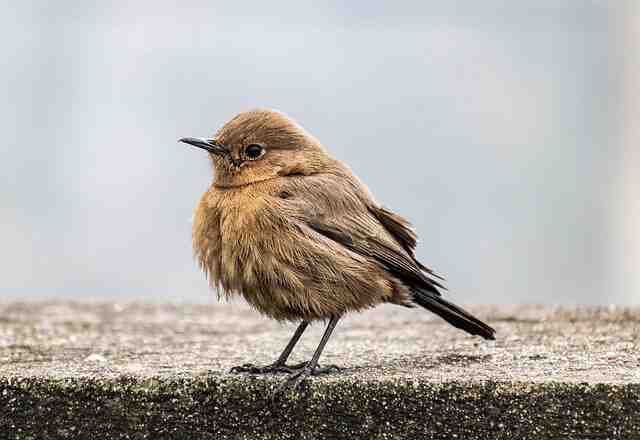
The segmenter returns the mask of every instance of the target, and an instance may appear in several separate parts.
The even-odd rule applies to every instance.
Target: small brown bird
[[[298,328],[280,356],[273,364],[261,367],[250,364],[236,367],[231,371],[255,373],[286,372],[291,374],[285,383],[295,386],[308,376],[330,371],[318,366],[318,359],[340,317],[349,312],[360,311],[385,303],[411,307],[417,304],[435,313],[454,326],[485,339],[494,339],[495,330],[459,307],[443,299],[439,290],[441,277],[415,259],[416,233],[405,219],[379,205],[365,186],[346,165],[330,156],[321,143],[290,118],[277,111],[260,109],[239,114],[226,123],[212,139],[184,138],[179,141],[207,150],[216,173],[213,182],[196,207],[193,228],[193,244],[197,260],[214,288],[225,296],[242,295],[249,304],[265,315],[280,321],[301,321]],[[329,322],[311,361],[288,367],[286,362],[292,350],[309,323],[318,320]]]

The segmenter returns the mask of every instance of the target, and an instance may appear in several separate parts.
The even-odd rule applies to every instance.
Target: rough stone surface
[[[49,302],[51,303],[0,303],[0,439],[95,438],[330,439],[454,438],[465,439],[623,438],[640,439],[640,310],[621,308],[470,307],[472,311],[495,326],[498,332],[495,343],[469,337],[422,310],[387,306],[342,320],[328,345],[321,362],[343,366],[344,371],[305,382],[299,391],[272,401],[273,391],[284,376],[260,377],[228,374],[229,367],[251,361],[264,365],[275,359],[295,327],[269,322],[242,305],[180,305]],[[309,359],[323,329],[317,324],[305,334],[293,356],[293,362]]]

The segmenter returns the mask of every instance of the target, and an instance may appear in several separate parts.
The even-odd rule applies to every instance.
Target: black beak
[[[189,137],[179,139],[179,141],[196,147],[201,148],[211,153],[221,156],[225,156],[230,154],[230,151],[223,145],[212,139],[197,138]]]

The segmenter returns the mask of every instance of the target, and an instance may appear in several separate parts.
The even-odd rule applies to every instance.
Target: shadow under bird
[[[385,303],[411,307],[418,305],[438,315],[457,328],[486,339],[494,339],[494,329],[442,297],[440,277],[414,258],[417,235],[405,219],[378,204],[365,186],[344,163],[332,157],[318,140],[287,116],[274,110],[258,109],[239,114],[226,123],[212,139],[184,138],[179,141],[204,149],[209,153],[215,173],[214,181],[196,206],[193,228],[193,244],[197,261],[221,296],[240,295],[259,312],[275,320],[301,322],[277,361],[264,367],[248,364],[233,368],[232,372],[265,373],[286,372],[290,375],[280,388],[295,387],[307,377],[330,371],[333,367],[319,367],[318,360],[339,319],[348,312],[360,311]],[[285,361],[311,321],[326,321],[327,327],[311,361],[289,367]]]

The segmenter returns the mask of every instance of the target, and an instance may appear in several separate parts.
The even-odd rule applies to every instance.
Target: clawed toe
[[[300,368],[295,369],[289,375],[277,388],[274,395],[274,399],[278,396],[283,394],[288,390],[295,391],[304,380],[312,376],[316,376],[340,371],[339,367],[335,365],[331,365],[324,367],[319,366],[311,367],[307,361],[303,363],[299,364]]]
[[[295,391],[300,384],[307,378],[313,374],[313,370],[306,366],[290,374],[277,388],[274,394],[274,399],[279,396],[283,394],[288,390]]]
[[[276,363],[264,366],[259,366],[249,363],[239,366],[235,366],[230,369],[228,373],[239,374],[243,373],[252,374],[285,374],[296,375],[308,367],[309,363],[308,361],[292,365],[278,364]],[[339,367],[335,365],[331,365],[324,367],[317,366],[311,370],[307,376],[315,376],[340,371]]]
[[[256,374],[271,374],[284,373],[291,374],[299,368],[299,365],[289,366],[282,364],[273,364],[265,366],[257,366],[253,364],[245,364],[240,366],[236,366],[230,369],[230,373],[234,373],[237,374],[241,373]]]
[[[252,364],[245,364],[240,366],[236,366],[230,369],[230,373],[234,373],[239,374],[239,373],[260,374],[264,374],[275,373],[281,367],[275,364],[264,366],[259,366]]]
[[[229,372],[232,373],[239,373],[248,372],[253,368],[258,368],[252,364],[244,364],[240,366],[235,366],[230,369]]]
[[[315,376],[332,373],[333,372],[338,372],[342,369],[336,365],[331,364],[325,367],[318,365],[317,364],[315,368],[311,369],[310,375]],[[303,362],[287,367],[287,372],[293,374],[297,373],[301,370],[305,368],[309,365],[309,361],[305,361],[307,362]]]
[[[316,366],[315,370],[314,368],[311,374],[314,376],[325,374],[328,374],[334,372],[340,372],[341,368],[336,365],[331,364],[325,367],[317,366]]]

